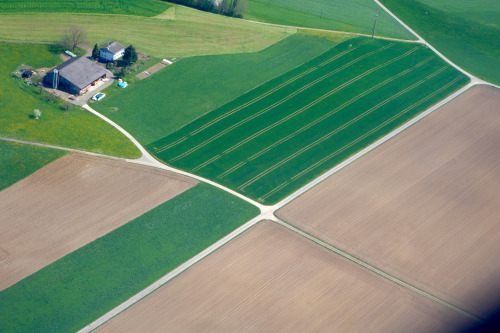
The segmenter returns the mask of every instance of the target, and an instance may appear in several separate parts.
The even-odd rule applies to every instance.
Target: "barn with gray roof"
[[[75,95],[79,95],[84,93],[92,86],[101,79],[106,78],[106,70],[92,61],[85,57],[76,57],[70,59],[51,70],[47,73],[44,79],[46,84],[56,89],[62,90]]]

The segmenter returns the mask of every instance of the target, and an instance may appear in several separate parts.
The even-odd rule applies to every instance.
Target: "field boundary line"
[[[286,205],[311,189],[347,166],[391,139],[418,122],[441,107],[465,92],[472,87],[478,84],[477,82],[470,82],[465,86],[438,102],[389,133],[358,152],[332,168],[288,196],[272,206],[277,211]]]
[[[172,163],[188,155],[210,143],[236,128],[245,123],[265,113],[282,104],[329,77],[349,67],[353,64],[366,58],[371,56],[376,53],[381,52],[391,47],[396,44],[389,44],[371,52],[365,54],[340,67],[335,69],[329,73],[311,82],[292,93],[284,98],[261,110],[243,119],[237,123],[230,126],[209,139],[204,141],[198,145],[175,157],[170,160]]]
[[[357,36],[368,37],[372,38],[372,34],[367,34],[338,30],[334,30],[315,28],[304,27],[287,25],[283,25],[264,22],[254,21],[255,20],[241,19],[251,23],[271,26],[285,28],[295,29],[299,30],[312,31],[326,32]],[[411,43],[418,43],[420,40],[412,40],[380,36],[376,34],[373,38],[377,39],[402,42]]]
[[[272,78],[268,79],[267,81],[263,82],[252,88],[246,91],[241,95],[240,95],[225,103],[223,105],[233,102],[240,97],[245,94],[266,84],[276,79],[285,74],[297,69],[316,58],[321,56],[332,50],[335,46],[332,46],[332,47],[317,55],[316,57],[309,60],[305,61],[302,63],[287,71],[277,75]],[[184,125],[180,128],[177,130],[180,130],[193,123],[202,117],[208,114],[221,107],[222,105],[219,106],[214,108],[198,116],[192,120],[188,123]],[[162,139],[157,140],[158,141]],[[33,42],[36,43],[38,42]]]
[[[319,97],[313,101],[301,108],[295,111],[274,123],[268,126],[253,134],[225,150],[220,154],[227,154],[243,145],[259,136],[289,120],[302,113],[306,111],[320,102],[341,90],[349,86],[355,82],[380,69],[393,63],[403,58],[416,51],[420,47],[418,46],[400,55],[366,71],[353,78],[352,78]],[[204,165],[211,164],[209,163]]]
[[[183,263],[141,291],[108,312],[91,323],[81,329],[76,333],[88,333],[94,330],[152,293],[185,271],[229,242],[260,222],[265,219],[260,214],[247,222],[208,247],[199,253]]]
[[[136,164],[147,165],[185,175],[213,185],[239,197],[259,208],[262,213],[239,228],[249,225],[248,228],[262,220],[267,219],[275,221],[277,220],[273,213],[281,208],[332,175],[392,138],[419,121],[453,99],[465,92],[471,87],[479,83],[477,82],[470,82],[470,83],[434,105],[383,137],[349,158],[313,180],[288,196],[276,204],[271,206],[265,206],[240,194],[212,181],[165,165],[153,159],[154,163],[147,163],[148,159],[140,159],[130,160],[118,158],[127,162]],[[89,332],[93,330],[141,299],[136,299],[126,307],[123,303],[100,318],[81,329],[78,333]],[[185,263],[188,268],[203,258],[192,261],[193,257]],[[235,237],[236,230],[226,236],[228,242]],[[95,114],[99,113],[86,105],[86,109]],[[181,273],[179,266],[177,271],[177,275],[169,277],[171,279]],[[102,118],[114,126],[110,120],[103,116]],[[173,273],[171,270],[166,276]],[[82,151],[86,154],[92,154],[88,152]],[[34,144],[30,142],[25,142],[28,144]],[[108,158],[111,156],[103,156]],[[57,149],[62,149],[58,146]]]
[[[126,162],[130,159],[120,157],[91,152],[92,151],[87,151],[59,146],[31,141],[11,138],[5,137],[0,137],[0,140],[10,142],[29,145],[41,147],[50,149],[66,151],[68,152],[94,156],[109,159],[117,160]]]
[[[376,267],[334,246],[327,243],[316,237],[311,235],[292,225],[279,219],[274,223],[276,223],[327,249],[347,259],[380,276],[387,279],[408,290],[416,293],[442,305],[469,318],[479,322],[483,322],[483,319],[446,301],[431,294],[396,277],[379,269]]]
[[[329,159],[348,148],[362,140],[389,123],[405,114],[417,106],[421,104],[445,89],[449,88],[449,87],[460,79],[460,75],[454,79],[446,84],[446,85],[435,91],[431,94],[427,95],[425,98],[418,101],[410,106],[406,108],[402,111],[394,115],[368,132],[359,137],[355,140],[340,148],[328,155],[323,158],[319,161],[310,166],[291,178],[294,180],[301,177],[304,174],[310,171],[319,165],[320,165]]]
[[[410,72],[414,69],[421,66],[431,60],[435,56],[430,56],[417,64],[412,68],[410,68],[391,77],[366,90],[360,94],[354,97],[350,100],[345,102],[341,105],[330,111],[319,118],[281,139],[277,141],[260,151],[248,158],[248,161],[252,161],[273,148],[286,141],[298,134],[306,130],[327,118],[353,103],[363,97],[384,85]],[[241,166],[237,165],[231,169],[231,170],[228,174],[234,171]],[[222,175],[218,176],[221,177]]]
[[[317,66],[313,67],[306,71],[291,78],[283,83],[255,98],[250,101],[243,104],[230,111],[229,112],[218,117],[194,131],[188,134],[190,136],[194,135],[207,128],[221,120],[243,109],[268,96],[286,86],[318,69],[318,67],[321,67],[355,50],[364,45],[368,44],[372,42],[372,40],[368,40],[360,43],[353,48],[348,49],[336,55],[322,63]],[[310,60],[311,61],[321,56],[332,49],[329,49],[316,57]],[[293,69],[281,75],[283,75],[297,68]]]
[[[475,84],[483,84],[495,87],[500,89],[500,86],[481,79],[469,73],[460,67],[450,60],[440,52],[411,28],[406,24],[398,17],[393,13],[383,4],[378,0],[373,0],[377,5],[381,7],[384,11],[392,17],[400,24],[416,37],[419,39],[415,42],[426,45],[429,48],[442,59],[450,65],[465,75],[469,77],[471,81]]]
[[[402,95],[418,86],[426,81],[420,80],[412,85],[384,100],[346,123],[318,139],[289,156],[256,176],[238,187],[238,188],[242,190],[253,183],[276,169],[291,160],[305,152],[311,148],[324,141],[353,124],[363,117]]]
[[[241,199],[249,203],[263,211],[267,211],[270,206],[265,206],[258,202],[240,193],[214,181],[189,172],[172,167],[163,163],[156,159],[134,138],[124,129],[111,120],[90,107],[87,103],[83,107],[83,108],[107,122],[121,132],[134,143],[143,154],[141,158],[135,159],[121,159],[127,162],[149,166],[168,171],[183,175],[211,185],[216,187]]]
[[[172,143],[165,146],[159,148],[155,148],[155,152],[158,153],[162,152],[184,141],[190,137],[193,136],[223,119],[224,119],[241,110],[257,102],[270,95],[293,82],[301,78],[318,69],[318,67],[313,67],[308,70],[302,73],[295,76],[279,85],[268,91],[267,91],[251,100],[223,114],[203,125],[199,128],[189,133],[182,138]],[[243,95],[239,95],[236,99],[242,96]],[[213,111],[217,109],[211,110]]]
[[[209,122],[203,125],[196,130],[187,135],[192,136],[200,132],[218,122],[223,119],[265,98],[284,87],[309,74],[314,71],[318,69],[318,67],[312,67],[304,72],[297,75],[288,80],[269,90],[249,101],[241,105],[240,105],[226,113],[225,113]]]

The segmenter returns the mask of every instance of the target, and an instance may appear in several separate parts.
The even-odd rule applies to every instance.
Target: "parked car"
[[[107,95],[103,93],[98,93],[92,97],[92,100],[97,101],[101,100],[102,99]]]

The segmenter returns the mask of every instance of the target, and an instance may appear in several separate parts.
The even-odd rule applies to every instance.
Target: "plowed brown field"
[[[139,216],[196,184],[195,180],[152,168],[128,164],[123,162],[73,154],[65,156],[46,166],[0,193],[0,291],[52,262]]]
[[[316,332],[447,332],[467,320],[457,313],[391,282],[275,223],[264,221],[237,238],[140,302],[128,309],[99,328],[97,332]]]
[[[480,316],[485,316],[500,288],[500,222],[500,90],[486,86],[475,86],[404,132],[331,177],[278,212],[280,218],[321,239],[397,277],[453,304]]]

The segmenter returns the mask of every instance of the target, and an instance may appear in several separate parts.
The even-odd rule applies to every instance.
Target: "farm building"
[[[109,42],[103,45],[100,50],[99,57],[101,61],[106,61],[111,62],[118,59],[124,55],[125,50],[124,46],[123,46],[117,42],[112,41],[114,42]]]
[[[76,57],[70,59],[51,70],[47,73],[44,79],[45,83],[53,88],[65,91],[75,95],[79,95],[84,93],[92,86],[101,79],[106,77],[106,70],[85,57]]]
[[[27,69],[23,71],[22,74],[22,78],[29,78],[35,74],[36,73],[30,70]]]

